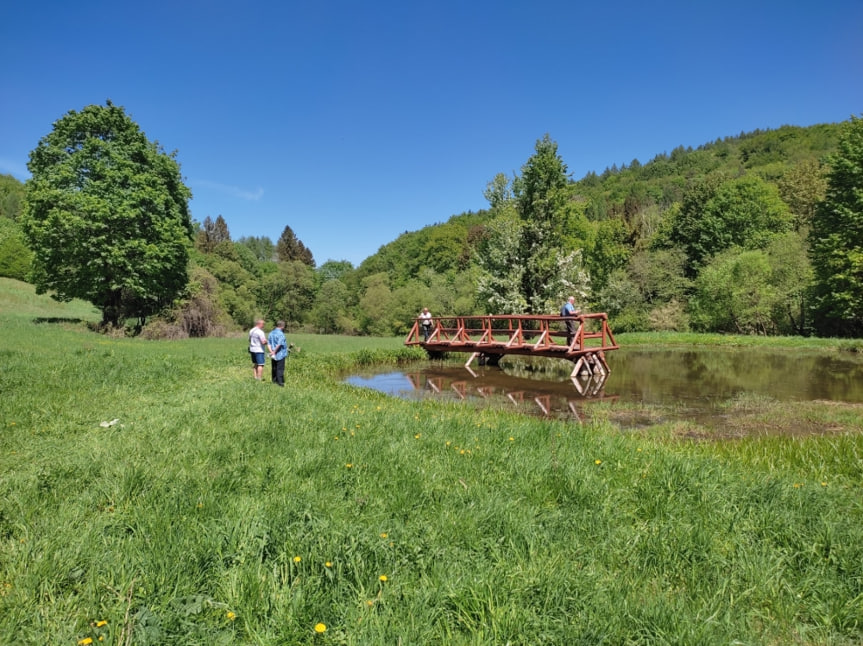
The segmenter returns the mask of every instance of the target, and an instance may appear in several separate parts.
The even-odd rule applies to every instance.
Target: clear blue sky
[[[402,233],[447,220],[453,214],[487,207],[482,191],[496,173],[518,173],[545,132],[555,140],[573,178],[638,159],[643,163],[680,145],[693,146],[754,129],[844,121],[863,112],[863,4],[862,0],[587,2],[573,0],[283,1],[276,2],[51,0],[13,3],[4,8],[0,33],[0,171],[26,181],[28,154],[64,113],[110,100],[124,107],[150,138],[175,151],[194,196],[190,206],[196,220],[223,215],[234,238],[265,235],[276,241],[287,224],[321,262],[346,259],[356,265]]]

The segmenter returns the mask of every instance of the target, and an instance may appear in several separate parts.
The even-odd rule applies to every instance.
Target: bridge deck
[[[574,375],[581,366],[588,367],[597,363],[607,373],[608,367],[605,361],[604,352],[619,348],[608,325],[608,319],[606,313],[592,313],[569,318],[550,315],[499,315],[477,316],[432,317],[431,333],[426,341],[422,332],[421,320],[417,319],[405,341],[405,345],[420,345],[429,353],[458,352],[469,352],[473,354],[467,365],[477,356],[492,357],[495,363],[501,356],[509,354],[539,356],[565,359],[575,362]],[[566,320],[574,320],[577,324],[576,332],[571,342],[567,344],[565,326]]]

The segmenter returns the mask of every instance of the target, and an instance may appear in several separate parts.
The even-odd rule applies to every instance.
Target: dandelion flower
[[[595,462],[596,465],[599,465],[603,462],[599,459],[596,459]]]
[[[234,612],[230,611],[229,610],[226,614],[227,618],[228,619],[232,621],[235,620],[236,616]]]
[[[509,441],[514,441],[514,437],[509,437]]]
[[[298,554],[297,556],[294,556],[293,559],[294,562],[297,563],[301,562],[301,558]]]
[[[326,625],[323,623],[317,623],[314,628],[315,632],[319,634],[323,634],[327,629]]]
[[[332,567],[332,562],[328,561],[326,562],[325,563],[325,567],[330,568]]]
[[[99,620],[101,621],[97,621],[95,624],[96,627],[103,627],[109,623],[105,620]]]
[[[388,579],[387,575],[383,574],[379,576],[379,581],[384,582],[386,582]]]
[[[415,439],[418,439],[422,436],[420,435],[422,434],[418,433],[414,435]]]
[[[374,600],[367,600],[366,602],[367,606],[372,607],[374,604]]]
[[[381,538],[387,538],[388,534],[386,532],[382,532],[380,535]]]
[[[93,639],[89,637],[80,640],[76,643],[80,646],[86,646],[93,643]]]
[[[351,464],[353,463],[346,463],[346,468],[351,469],[353,465]]]

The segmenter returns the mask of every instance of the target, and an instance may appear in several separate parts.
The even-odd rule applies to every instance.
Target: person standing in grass
[[[286,338],[284,334],[285,322],[280,319],[276,324],[275,328],[271,331],[268,337],[268,344],[270,349],[272,376],[272,382],[284,388],[284,378],[285,362],[288,355],[288,346]]]
[[[264,319],[257,319],[254,326],[249,332],[249,352],[251,357],[253,368],[253,373],[256,380],[261,380],[265,361],[264,348],[268,343],[267,338],[263,330],[264,324]]]

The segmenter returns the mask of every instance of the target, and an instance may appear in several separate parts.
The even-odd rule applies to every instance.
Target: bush
[[[216,301],[217,281],[208,271],[200,267],[195,267],[192,271],[187,297],[166,314],[152,320],[140,331],[143,337],[149,339],[173,339],[211,337],[222,337],[226,335],[228,326],[225,322],[229,318]]]
[[[689,317],[683,305],[675,299],[674,300],[655,308],[648,315],[651,331],[669,331],[684,332],[689,331]]]
[[[33,254],[26,245],[20,227],[11,219],[0,217],[0,277],[6,277],[26,281],[31,267]]]

